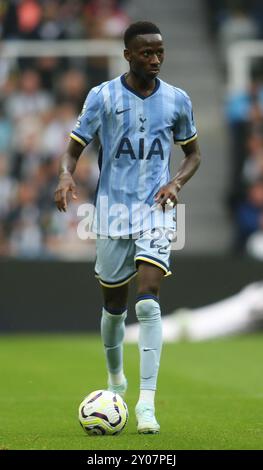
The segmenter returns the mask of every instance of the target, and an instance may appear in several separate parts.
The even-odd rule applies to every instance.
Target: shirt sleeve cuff
[[[84,147],[86,147],[88,144],[88,142],[82,137],[73,132],[71,132],[70,135],[70,137],[79,143]]]
[[[197,133],[194,134],[194,135],[190,137],[183,140],[178,140],[174,139],[175,144],[180,145],[186,145],[186,144],[191,142],[195,140],[197,137]]]

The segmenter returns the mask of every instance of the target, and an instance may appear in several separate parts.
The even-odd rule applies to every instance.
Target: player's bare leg
[[[125,330],[125,319],[127,315],[128,283],[118,287],[112,287],[110,288],[102,286],[104,305],[102,313],[101,326],[101,332],[106,358],[106,362],[108,373],[108,389],[124,396],[127,386],[127,381],[124,375],[123,368],[123,342]]]
[[[107,309],[120,310],[124,307],[127,307],[128,295],[128,283],[127,283],[122,286],[109,288],[107,287],[101,286],[103,295],[104,303],[104,307]]]
[[[159,303],[159,294],[160,286],[164,273],[160,268],[149,263],[141,262],[138,268],[138,295],[136,305],[136,313],[139,323],[140,330],[139,337],[140,361],[140,394],[138,402],[135,409],[137,421],[137,428],[139,433],[159,433],[160,427],[155,418],[154,400],[162,345],[162,336],[161,315]]]

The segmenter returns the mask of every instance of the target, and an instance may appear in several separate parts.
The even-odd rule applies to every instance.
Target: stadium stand
[[[233,251],[238,254],[247,253],[263,259],[263,57],[251,60],[250,79],[250,85],[247,89],[231,91],[226,100],[225,112],[229,133],[229,145],[230,178],[228,194],[226,203],[230,216],[234,222],[234,232],[232,244]],[[215,40],[221,54],[222,66],[224,68],[227,48],[232,44],[245,40],[263,39],[263,9],[262,2],[256,0],[248,1],[206,1],[208,11],[209,22],[214,26]]]

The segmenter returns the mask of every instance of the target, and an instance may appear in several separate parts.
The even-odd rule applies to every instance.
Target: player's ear
[[[124,49],[124,57],[129,63],[131,60],[131,54],[129,49]]]

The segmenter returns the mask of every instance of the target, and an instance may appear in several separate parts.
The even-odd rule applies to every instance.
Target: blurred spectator
[[[233,44],[239,41],[256,39],[259,35],[258,27],[255,21],[251,15],[241,8],[236,8],[229,12],[229,14],[220,26],[218,34],[219,44],[223,62],[225,63],[227,55],[228,48]]]
[[[87,202],[87,194],[78,186],[78,200],[72,203],[65,214],[63,215],[54,209],[49,220],[50,224],[46,240],[46,246],[50,254],[63,259],[71,260],[75,260],[77,259],[81,261],[95,258],[95,249],[94,240],[90,240],[82,241],[77,235],[77,227],[80,221],[79,217],[77,215],[77,210],[79,205]]]
[[[89,37],[106,37],[117,38],[122,36],[125,29],[127,28],[129,21],[128,17],[121,8],[119,8],[117,0],[91,0],[88,4],[86,8],[86,13],[87,29],[89,32]]]
[[[53,204],[53,199],[49,196],[54,193],[57,183],[58,165],[58,161],[52,158],[48,157],[43,157],[36,171],[34,180],[38,188],[38,205],[41,211],[43,216],[43,220],[47,221],[46,215],[48,214],[44,211],[49,211],[54,209]]]
[[[79,0],[67,0],[61,4],[60,9],[59,15],[61,24],[62,25],[65,36],[70,39],[83,38],[85,37],[85,29],[83,15],[83,1]]]
[[[69,95],[68,97],[68,101],[62,101],[58,102],[57,106],[53,110],[53,114],[50,118],[46,123],[45,128],[42,133],[41,144],[41,148],[45,153],[50,155],[55,158],[59,157],[65,149],[67,143],[70,130],[74,127],[79,106],[76,106],[71,98],[73,97]]]
[[[37,39],[38,35],[39,28],[42,17],[42,10],[41,6],[37,0],[22,0],[16,3],[16,15],[19,34],[19,38],[26,39]]]
[[[34,114],[43,113],[49,109],[53,102],[51,95],[41,89],[41,83],[39,74],[34,70],[30,69],[22,72],[20,78],[19,85],[19,89],[6,100],[6,107],[7,113],[10,118],[15,120],[23,118],[27,114]]]
[[[39,27],[38,33],[38,37],[43,40],[50,40],[65,39],[64,29],[63,31],[63,25],[60,19],[60,2],[57,0],[45,0],[42,4],[42,21]]]
[[[61,99],[71,101],[74,106],[75,104],[77,111],[78,109],[79,113],[82,108],[87,92],[87,89],[89,85],[87,81],[87,77],[81,71],[74,69],[70,69],[61,76],[57,83],[56,94],[61,101]]]
[[[244,35],[247,39],[247,35],[254,34],[256,27],[257,36],[263,38],[263,7],[262,0],[202,0],[205,4],[209,31],[211,35],[218,36],[220,30],[224,29],[224,24],[227,35],[230,29],[231,37],[234,34],[237,41],[240,34]],[[241,11],[241,16],[237,13]]]
[[[239,238],[238,242],[241,248],[245,248],[247,242],[250,236],[256,232],[263,232],[263,176],[259,180],[255,182],[248,187],[247,194],[245,201],[240,204],[237,209],[236,213],[239,230]]]
[[[248,141],[248,158],[244,161],[243,173],[244,181],[250,184],[257,180],[260,175],[263,175],[263,133],[259,134],[255,133],[255,134],[251,135]]]
[[[263,5],[262,0],[252,0],[249,2],[250,10],[258,26],[259,34],[260,34],[260,38],[263,39]]]
[[[246,147],[249,130],[249,117],[253,99],[254,91],[252,86],[251,89],[247,92],[231,94],[227,99],[226,108],[226,117],[229,125],[230,161],[229,167],[230,179],[230,188],[227,202],[232,213],[243,196],[244,190],[243,178],[242,174],[247,155],[247,151]]]
[[[0,10],[1,32],[1,38],[6,39],[15,39],[19,38],[18,14],[17,12],[18,0],[7,0],[0,3]],[[20,37],[22,38],[22,33]]]
[[[256,80],[252,81],[250,88],[247,92],[235,94],[229,97],[227,109],[227,115],[230,127],[232,144],[231,149],[232,169],[231,188],[228,201],[236,226],[236,230],[234,242],[234,249],[238,252],[245,252],[247,243],[251,235],[259,231],[263,231],[262,218],[263,198],[261,202],[263,183],[263,83],[258,76]]]
[[[251,15],[241,8],[234,8],[222,23],[221,27],[219,29],[219,39],[221,43],[223,50],[233,43],[241,40],[254,39],[257,37],[258,33],[257,26],[254,20]]]
[[[10,232],[10,250],[12,255],[33,258],[37,256],[41,256],[42,246],[42,235],[39,222],[40,218],[40,211],[37,205],[37,189],[31,179],[20,183],[18,190],[18,195],[15,207],[12,210],[9,215],[9,222],[12,229]]]
[[[8,155],[4,153],[0,153],[0,219],[4,219],[8,213],[15,200],[17,189],[17,182],[10,175],[9,168]]]
[[[97,163],[95,160],[95,152],[93,155],[93,160],[92,158],[91,149],[89,149],[89,152],[85,149],[78,163],[78,166],[76,170],[75,177],[79,188],[81,188],[82,192],[85,191],[87,196],[87,200],[93,202],[95,197],[96,191],[99,175],[99,169]],[[89,157],[90,158],[86,158],[87,152]]]
[[[3,109],[0,104],[0,152],[4,152],[7,151],[10,145],[11,140],[13,133],[13,129],[11,120],[6,116]]]
[[[12,162],[11,175],[19,180],[23,180],[29,177],[33,177],[41,159],[41,138],[43,127],[41,119],[37,116],[26,116],[24,119],[19,121],[16,126],[16,133],[13,140],[13,144],[14,148],[12,156]]]
[[[41,77],[41,82],[42,86],[45,91],[53,92],[55,85],[61,74],[64,69],[64,66],[67,62],[67,60],[62,58],[45,56],[38,58],[35,62],[35,67]]]

